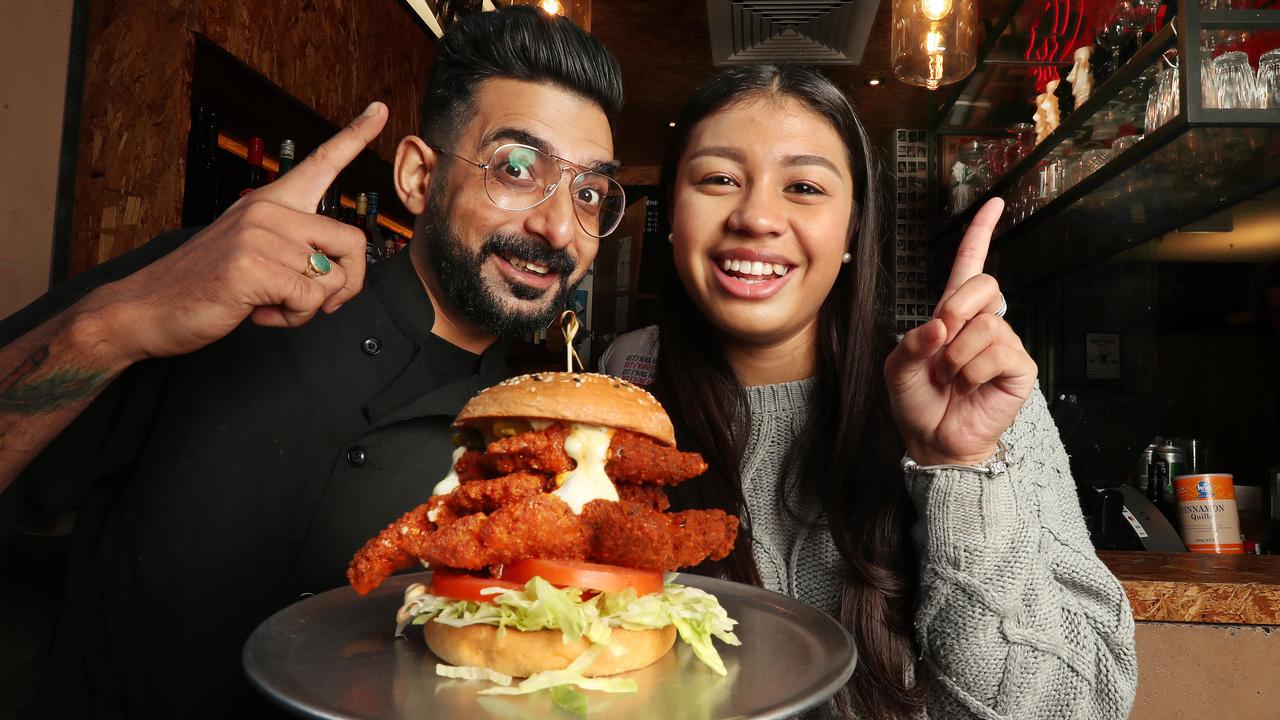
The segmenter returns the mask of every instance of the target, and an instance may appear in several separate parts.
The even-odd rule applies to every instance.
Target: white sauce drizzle
[[[561,498],[575,514],[580,514],[587,503],[597,499],[617,501],[619,497],[616,488],[604,471],[613,430],[605,427],[572,423],[564,445],[566,453],[577,462],[575,469],[560,473],[556,478],[557,489],[553,493]],[[434,488],[432,496],[449,495],[461,484],[454,467],[466,450],[464,446],[454,450],[449,472]],[[535,419],[528,421],[534,430],[543,430],[554,421]],[[430,522],[436,522],[440,508],[433,508],[428,514]]]
[[[575,514],[580,514],[587,503],[597,499],[617,501],[619,497],[616,488],[604,471],[613,429],[574,423],[565,441],[565,452],[578,463],[575,469],[560,474],[556,479],[559,488],[553,493],[566,502]]]

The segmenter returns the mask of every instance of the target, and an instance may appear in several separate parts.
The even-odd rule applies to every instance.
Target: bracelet
[[[997,449],[990,464],[986,467],[961,465],[955,464],[921,465],[909,456],[904,454],[900,464],[903,471],[909,473],[925,473],[946,470],[957,470],[977,473],[991,477],[1006,473],[1008,469],[1007,456],[1008,449],[1002,439],[997,440]]]

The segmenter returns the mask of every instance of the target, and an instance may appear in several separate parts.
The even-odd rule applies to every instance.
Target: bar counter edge
[[[1125,587],[1136,621],[1252,625],[1280,625],[1280,556],[1228,555],[1110,551],[1099,551],[1098,555]]]

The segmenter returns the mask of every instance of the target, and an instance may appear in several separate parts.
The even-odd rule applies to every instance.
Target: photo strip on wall
[[[925,130],[896,129],[895,138],[894,179],[895,259],[894,270],[895,324],[900,333],[925,323],[933,313],[934,307],[927,290],[926,259],[926,245],[928,229],[928,202],[927,189],[928,169],[927,135]]]

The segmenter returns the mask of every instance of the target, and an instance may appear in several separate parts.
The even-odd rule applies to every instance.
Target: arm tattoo
[[[106,374],[101,371],[93,372],[70,367],[55,368],[43,377],[32,381],[31,376],[39,371],[50,357],[49,345],[42,345],[31,352],[20,365],[0,380],[0,413],[15,413],[23,415],[33,415],[54,411],[67,405],[93,396],[100,388]]]

